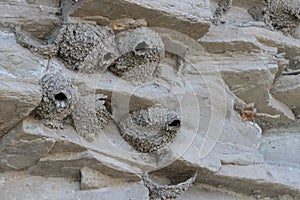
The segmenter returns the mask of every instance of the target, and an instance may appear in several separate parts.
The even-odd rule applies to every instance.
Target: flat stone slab
[[[300,140],[299,130],[298,133],[294,134],[289,133],[285,132],[274,134],[268,134],[262,138],[262,143],[260,147],[262,153],[266,162],[271,164],[285,166],[300,166],[300,158],[298,153],[300,149],[300,148],[299,144]]]
[[[296,75],[285,75],[278,78],[274,83],[272,87],[271,92],[275,98],[276,97],[279,100],[283,102],[287,105],[293,110],[300,110],[300,74]]]
[[[51,150],[55,143],[55,138],[47,138],[40,134],[36,134],[28,133],[27,129],[26,124],[20,123],[20,124],[3,137],[0,144],[0,169],[9,169],[20,170],[33,165],[42,157],[44,156]]]
[[[0,137],[16,125],[23,119],[30,114],[32,110],[39,105],[42,98],[41,88],[39,82],[46,70],[47,61],[35,56],[28,50],[22,47],[18,44],[16,42],[14,34],[5,32],[0,32],[0,108]],[[7,113],[4,115],[1,113]]]
[[[147,21],[149,27],[162,27],[179,31],[190,36],[195,39],[202,37],[209,29],[209,22],[212,18],[212,15],[209,2],[204,0],[196,1],[180,0],[182,1],[173,1],[161,0],[157,1],[135,0],[114,0],[110,1],[100,0],[81,0],[75,10],[70,16],[77,17],[82,17],[100,15],[113,20],[123,18],[132,18],[136,19],[143,18]]]
[[[148,199],[148,192],[147,188],[143,185],[141,181],[137,182],[123,182],[123,184],[113,184],[106,187],[100,189],[86,190],[80,190],[78,181],[71,181],[67,179],[61,178],[53,178],[49,177],[33,176],[26,174],[22,172],[7,172],[5,173],[0,173],[1,180],[0,183],[0,196],[5,199],[16,200],[22,200],[26,199],[37,200],[45,198],[50,199],[63,199],[69,200],[80,199],[98,199],[105,200],[118,199],[135,200]]]
[[[54,5],[50,3],[43,5],[28,4],[28,3],[22,1],[6,2],[0,1],[0,28],[9,28],[7,29],[13,28],[16,26],[21,25],[23,29],[29,32],[34,36],[40,39],[46,39],[53,30],[60,24],[60,20],[57,14],[60,12],[60,9],[55,7],[48,7]]]

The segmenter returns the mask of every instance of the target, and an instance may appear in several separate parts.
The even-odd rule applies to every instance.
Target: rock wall
[[[300,120],[300,3],[296,0],[199,0],[195,1],[99,0],[1,0],[0,5],[0,197],[7,200],[40,199],[104,199],[141,200],[182,199],[186,200],[211,199],[262,199],[287,200],[300,199]]]

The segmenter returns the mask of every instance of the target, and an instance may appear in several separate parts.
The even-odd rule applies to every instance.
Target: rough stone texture
[[[234,199],[295,200],[300,199],[299,122],[299,62],[300,44],[295,19],[298,7],[286,5],[292,1],[269,1],[269,6],[262,0],[223,1],[219,0],[192,1],[100,0],[57,1],[25,0],[3,0],[1,6],[0,35],[0,112],[0,196],[4,199],[117,199],[123,200],[160,199]],[[67,117],[63,129],[55,129],[45,126],[42,119],[35,118],[32,111],[46,102],[42,99],[49,100],[62,92],[52,105],[67,108],[61,119]],[[61,74],[63,78],[51,78],[50,84],[43,84],[43,78],[50,74]],[[78,101],[63,101],[74,94],[72,88],[77,88]],[[142,136],[149,145],[141,144],[141,140],[131,140]],[[289,31],[295,28],[295,33],[289,36],[284,35],[285,30]],[[106,69],[115,63],[117,67],[115,71]],[[266,23],[269,15],[272,21],[271,27]],[[154,57],[155,62],[150,62],[147,56]],[[275,13],[265,12],[272,7]],[[289,20],[280,27],[275,24],[281,25],[284,20]],[[104,57],[110,61],[103,62]],[[141,53],[146,56],[137,57]]]
[[[211,27],[209,32],[203,37],[198,40],[203,47],[209,52],[214,53],[224,53],[230,51],[230,52],[241,51],[250,53],[251,52],[257,53],[265,50],[269,50],[271,52],[276,50],[261,44],[255,36],[255,31],[254,34],[250,34],[248,30],[244,28],[239,28],[232,26],[226,27]],[[226,32],[226,34],[223,33]]]
[[[296,39],[288,37],[285,36],[278,32],[275,32],[267,30],[262,28],[254,27],[247,27],[243,30],[245,30],[245,32],[251,33],[256,37],[259,42],[263,44],[271,47],[275,47],[277,48],[279,53],[285,53],[285,57],[289,59],[299,55],[299,53],[300,41]]]
[[[139,19],[126,18],[122,19],[117,19],[110,22],[109,26],[113,29],[115,33],[118,33],[124,31],[138,28],[143,27],[147,27],[147,21],[144,19]]]
[[[77,17],[98,15],[110,18],[111,19],[119,19],[121,15],[124,18],[132,18],[137,19],[142,16],[147,22],[148,26],[153,27],[162,27],[175,30],[191,36],[192,38],[196,39],[204,35],[208,30],[209,26],[209,22],[212,18],[209,1],[204,0],[198,1],[188,1],[186,0],[178,2],[171,2],[164,0],[157,1],[135,0],[129,0],[123,1],[117,0],[110,2],[101,0],[89,1],[83,0],[73,9],[71,9],[71,16]],[[65,8],[67,12],[69,9]]]
[[[1,45],[0,50],[1,54],[0,69],[0,119],[0,137],[31,113],[39,104],[42,98],[41,88],[38,84],[38,82],[45,72],[47,61],[43,59],[34,56],[27,50],[22,48],[16,43],[14,35],[12,33],[4,32],[0,32],[0,41]]]
[[[12,29],[17,26],[21,25],[23,29],[29,32],[33,36],[39,39],[44,40],[48,38],[49,36],[55,29],[61,23],[59,17],[56,15],[60,13],[59,7],[58,9],[58,4],[52,4],[48,1],[42,2],[40,1],[35,4],[31,5],[27,3],[27,2],[23,0],[19,1],[11,0],[5,0],[0,2],[0,25],[1,29]],[[47,2],[49,3],[47,6]]]
[[[265,161],[271,164],[277,165],[288,166],[299,166],[300,164],[299,155],[298,157],[297,152],[299,152],[299,142],[300,138],[298,134],[287,134],[283,132],[284,133],[276,134],[268,134],[264,136],[260,148],[264,157]],[[288,145],[289,149],[288,153],[284,150]]]
[[[79,180],[79,175],[80,169],[86,166],[91,168],[97,170],[101,171],[106,174],[113,177],[122,178],[127,181],[134,181],[139,180],[138,176],[124,171],[123,172],[124,168],[119,170],[105,166],[110,162],[110,158],[105,158],[100,154],[95,152],[89,151],[82,151],[84,152],[68,153],[57,153],[41,158],[38,163],[29,169],[30,173],[34,175],[58,177],[63,177],[70,178],[77,181]]]
[[[118,185],[127,184],[122,179],[114,178],[111,177],[103,174],[101,172],[91,169],[87,167],[85,167],[80,170],[80,189],[83,190],[89,190],[105,188],[109,187],[112,185]]]
[[[53,200],[63,198],[67,200],[82,199],[101,199],[105,200],[118,199],[126,199],[139,200],[148,198],[148,192],[146,187],[140,182],[129,182],[125,184],[120,185],[120,184],[111,185],[109,187],[98,189],[84,191],[80,190],[78,182],[74,182],[67,179],[61,178],[56,178],[37,176],[30,176],[25,174],[21,172],[7,172],[1,175],[1,183],[0,185],[1,189],[0,194],[7,199],[19,200],[30,199],[38,199],[47,198]],[[19,188],[18,193],[16,193],[15,188]]]
[[[2,138],[0,146],[1,151],[0,155],[1,159],[0,164],[2,168],[9,168],[17,170],[23,169],[30,166],[34,165],[39,159],[47,154],[51,150],[55,143],[55,139],[51,138],[46,138],[41,135],[28,133],[26,124],[21,123],[17,127],[10,131]]]
[[[196,184],[192,186],[182,195],[177,198],[179,200],[195,200],[193,199],[202,200],[210,199],[219,200],[238,200],[242,199],[247,200],[256,200],[257,198],[253,196],[254,197],[249,197],[242,195],[223,189],[224,188],[213,187],[203,184]]]
[[[55,144],[48,150],[48,154],[44,155],[37,161],[29,163],[27,167],[30,167],[30,173],[40,175],[45,175],[57,177],[64,177],[79,180],[79,170],[86,166],[96,170],[100,171],[113,177],[122,178],[129,180],[140,180],[138,173],[142,173],[142,169],[154,169],[156,164],[152,163],[153,159],[151,156],[132,154],[117,146],[123,143],[127,144],[119,134],[117,127],[112,124],[104,129],[103,132],[96,136],[93,142],[86,141],[85,138],[80,136],[72,126],[68,125],[63,129],[58,130],[49,128],[45,126],[38,120],[31,117],[28,117],[19,125],[17,130],[8,132],[4,137],[7,138],[6,142],[10,142],[9,138],[14,138],[17,133],[22,133],[21,138],[28,138],[33,140],[41,138],[41,141],[53,141]],[[15,152],[20,152],[27,155],[26,152],[22,152],[25,146],[20,145],[20,147],[15,145]],[[110,137],[114,134],[120,136],[117,139],[118,144],[114,144]],[[19,159],[15,159],[16,164],[23,165],[23,160]],[[4,143],[5,147],[9,144],[12,144],[17,143],[13,140],[8,144]],[[22,143],[22,139],[20,142],[18,136],[15,140]],[[31,154],[36,155],[29,151],[28,150],[29,158]],[[33,148],[33,152],[35,147],[28,146],[28,148]],[[8,146],[10,150],[13,147]]]
[[[248,34],[248,29],[228,28],[222,31],[227,31],[227,35],[221,35],[221,28],[213,28],[207,35],[198,41],[210,52],[220,54],[220,58],[214,60],[218,62],[219,69],[225,82],[236,96],[247,103],[254,103],[258,113],[265,113],[271,116],[258,116],[257,121],[261,126],[266,127],[271,125],[286,124],[293,122],[295,117],[291,110],[287,106],[274,96],[270,92],[274,79],[280,75],[286,66],[286,61],[277,54],[277,50],[262,43],[258,39],[255,34]],[[237,51],[244,52],[238,56],[232,59],[235,55],[231,55],[227,52],[235,52]],[[223,55],[224,53],[226,56],[226,52],[229,54],[228,57]],[[250,55],[243,53],[245,52],[250,53]],[[279,117],[274,117],[279,114]],[[238,37],[238,41],[235,39]]]
[[[286,75],[278,78],[274,83],[271,91],[274,97],[281,101],[291,108],[294,112],[296,117],[299,118],[300,116],[300,100],[299,102],[300,96],[300,75]]]
[[[1,82],[0,91],[1,91],[0,100],[0,105],[1,105],[0,109],[1,113],[5,113],[5,115],[1,115],[0,120],[0,134],[1,136],[11,129],[31,112],[35,107],[39,105],[39,101],[41,100],[41,96],[40,87],[27,83],[20,87],[20,85],[15,83],[15,80],[7,79],[2,78]]]
[[[299,168],[286,167],[282,167],[274,165],[262,165],[248,166],[226,165],[228,166],[223,166],[221,170],[217,173],[217,177],[212,177],[209,179],[206,175],[200,178],[204,183],[221,187],[222,188],[231,188],[234,192],[243,193],[249,196],[253,196],[258,199],[268,198],[275,199],[279,196],[284,196],[289,195],[291,199],[295,199],[299,198],[298,188],[299,186],[299,181],[293,176],[298,176],[299,172]],[[225,180],[224,175],[232,177],[230,184]],[[247,180],[249,181],[247,187],[241,183]],[[250,178],[254,176],[258,177],[256,181],[254,181]]]

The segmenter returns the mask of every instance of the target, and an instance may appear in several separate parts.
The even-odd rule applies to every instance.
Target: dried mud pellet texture
[[[118,34],[115,39],[118,51],[118,57],[114,63],[109,68],[110,71],[116,75],[121,77],[131,83],[137,82],[140,83],[146,80],[147,77],[151,76],[156,67],[161,61],[164,57],[164,45],[159,35],[155,32],[148,28],[144,27],[124,32]]]
[[[213,15],[214,19],[213,18],[213,22],[216,26],[219,23],[221,18],[224,13],[225,13],[231,8],[233,0],[221,0],[218,4],[216,9]]]
[[[35,113],[37,116],[43,120],[44,124],[53,128],[62,128],[66,118],[71,115],[72,110],[76,102],[77,98],[76,90],[71,81],[67,76],[61,73],[49,73],[44,76],[41,81],[42,88],[43,94],[42,100],[39,106],[36,108]]]
[[[267,25],[277,30],[281,30],[284,34],[289,35],[294,33],[300,22],[300,1],[296,0],[267,0],[268,3],[266,13],[264,17]]]
[[[121,120],[119,124],[120,132],[121,136],[138,151],[145,153],[154,152],[159,150],[167,146],[177,134],[180,128],[181,118],[179,114],[166,108],[158,107],[148,107],[150,108],[134,111],[130,113]]]
[[[179,196],[186,190],[188,189],[190,185],[194,182],[197,176],[197,173],[196,173],[191,177],[186,180],[186,181],[175,184],[169,185],[162,185],[154,183],[148,175],[146,172],[142,177],[145,185],[148,189],[149,190],[149,194],[150,200],[168,200],[175,199]]]
[[[107,96],[100,94],[93,95],[92,93],[91,95],[80,96],[73,113],[73,117],[75,126],[75,128],[78,134],[83,137],[88,141],[90,142],[94,140],[105,127],[112,119],[111,113],[108,111],[105,105],[105,101],[107,100]]]
[[[63,27],[61,31],[62,32],[57,39],[62,42],[59,45],[58,56],[63,59],[67,67],[77,71],[84,72],[91,72],[104,70],[114,61],[115,57],[114,35],[111,29],[92,25],[88,24],[68,24]]]

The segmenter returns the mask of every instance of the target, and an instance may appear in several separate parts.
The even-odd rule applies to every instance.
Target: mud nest
[[[121,136],[138,151],[141,152],[146,153],[158,151],[168,145],[176,135],[180,128],[181,118],[179,114],[166,108],[158,107],[149,107],[149,108],[136,111],[130,113],[122,119],[119,125],[120,131]]]
[[[197,176],[197,175],[196,171],[194,173],[187,177],[185,178],[187,179],[180,182],[176,182],[169,184],[164,184],[156,183],[148,173],[143,174],[142,178],[147,189],[148,187],[150,200],[167,200],[174,199],[181,195],[184,191],[188,189],[190,185],[194,182]]]
[[[118,76],[125,76],[131,72],[131,70],[140,66],[143,66],[147,68],[151,68],[152,66],[154,72],[155,67],[159,64],[164,57],[164,45],[159,35],[151,29],[143,27],[144,28],[139,28],[132,30],[124,32],[118,34],[115,39],[118,51],[118,57],[114,63],[108,69],[113,73]],[[145,74],[145,76],[149,76],[149,74]],[[136,74],[137,77],[141,74]]]
[[[37,116],[43,120],[44,124],[53,128],[62,128],[64,122],[67,117],[71,115],[74,106],[76,102],[76,90],[71,81],[66,75],[59,73],[51,73],[44,76],[41,81],[43,96],[40,104],[33,113]]]
[[[58,52],[58,56],[62,58],[68,68],[78,71],[83,72],[90,72],[99,71],[99,68],[104,68],[110,65],[114,60],[115,55],[114,50],[114,35],[112,30],[108,28],[101,27],[88,24],[67,24],[69,25],[64,25],[57,37],[56,42],[59,46]]]

